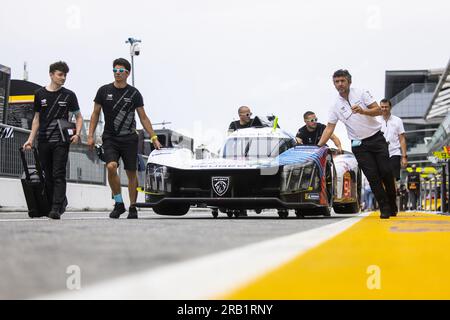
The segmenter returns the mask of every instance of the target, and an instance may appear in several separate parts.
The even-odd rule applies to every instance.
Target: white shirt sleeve
[[[375,99],[372,95],[368,90],[363,90],[363,92],[361,98],[366,107],[367,106],[368,106],[377,101]]]
[[[339,118],[337,113],[334,107],[332,107],[331,109],[330,107],[328,119],[328,123],[336,124],[338,122]]]
[[[405,133],[403,122],[399,117],[398,122],[398,134],[400,135]]]

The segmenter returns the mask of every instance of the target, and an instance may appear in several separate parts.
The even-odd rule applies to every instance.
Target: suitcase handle
[[[42,173],[42,169],[37,149],[35,147],[31,147],[34,155],[35,161],[35,166],[41,183],[44,183],[44,178]],[[30,174],[28,169],[28,165],[25,156],[24,148],[20,147],[19,149],[21,157],[24,170],[27,180],[30,180]]]

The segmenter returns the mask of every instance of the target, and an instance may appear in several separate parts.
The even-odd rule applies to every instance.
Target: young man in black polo
[[[338,70],[333,75],[333,82],[335,87],[338,92],[334,105],[330,110],[328,124],[318,144],[320,146],[325,144],[332,135],[338,121],[342,121],[346,127],[348,135],[352,143],[352,150],[360,167],[367,179],[379,205],[381,213],[380,218],[386,219],[397,214],[396,195],[396,191],[394,179],[389,160],[389,156],[388,145],[381,131],[381,124],[374,118],[381,115],[381,109],[378,104],[369,91],[352,88],[350,88],[352,81],[350,73],[346,70]]]
[[[32,125],[32,129],[28,139],[24,145],[24,149],[30,149],[33,145],[34,139],[38,133],[38,148],[40,160],[42,164],[46,179],[46,189],[49,200],[52,204],[51,210],[49,214],[49,218],[54,219],[60,219],[61,214],[64,212],[67,205],[66,190],[66,167],[68,156],[70,143],[79,143],[83,119],[79,109],[78,101],[75,93],[63,87],[69,68],[66,63],[61,61],[50,65],[49,72],[51,83],[47,86],[39,89],[35,92],[34,107],[35,114]],[[64,142],[65,137],[62,136],[58,123],[59,119],[69,120],[69,112],[76,114],[76,134],[71,137],[71,141]]]
[[[296,140],[298,144],[309,145],[317,145],[321,138],[324,131],[326,127],[324,124],[318,122],[318,120],[314,112],[308,110],[304,115],[305,126],[301,127],[298,131],[296,136]],[[334,143],[338,149],[339,152],[342,153],[342,148],[341,143],[338,137],[333,134],[330,138]]]
[[[126,211],[121,192],[120,178],[117,173],[119,159],[122,158],[128,179],[128,188],[130,200],[128,219],[138,219],[136,206],[138,181],[137,178],[137,161],[138,135],[136,129],[135,112],[137,112],[143,127],[150,135],[153,144],[156,149],[162,148],[153,129],[151,123],[145,112],[143,98],[139,91],[127,83],[127,79],[131,71],[131,65],[126,59],[120,58],[113,61],[113,66],[114,82],[103,86],[99,89],[94,100],[94,109],[90,121],[88,140],[89,147],[93,149],[95,143],[93,137],[99,118],[100,112],[103,111],[105,122],[104,132],[102,136],[104,152],[104,156],[108,173],[108,179],[113,195],[115,202],[114,208],[109,217],[116,219]]]

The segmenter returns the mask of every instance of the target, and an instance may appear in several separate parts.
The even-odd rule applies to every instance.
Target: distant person
[[[245,106],[241,106],[238,110],[239,120],[231,122],[229,126],[228,132],[231,133],[237,130],[256,126],[260,126],[262,125],[261,121],[257,118],[251,118],[252,114],[249,107]]]
[[[420,199],[420,186],[421,188],[420,174],[421,173],[417,172],[417,168],[416,164],[412,164],[411,168],[411,172],[408,174],[407,179],[407,187],[409,192],[409,196],[411,205],[411,210],[417,210],[418,206],[418,203]]]
[[[304,121],[305,125],[299,129],[296,135],[296,140],[298,144],[309,145],[317,145],[327,125],[318,122],[318,119],[314,112],[308,110],[303,116]],[[334,143],[338,149],[339,153],[342,153],[342,149],[341,142],[336,135],[332,134],[330,138]]]
[[[371,188],[379,205],[381,213],[380,218],[387,219],[397,214],[396,193],[394,178],[390,169],[388,146],[381,131],[381,124],[374,118],[381,115],[381,110],[378,104],[369,91],[351,88],[352,80],[350,73],[346,70],[338,70],[333,75],[333,82],[338,94],[334,104],[330,110],[328,124],[318,144],[320,146],[325,145],[332,135],[338,121],[342,121],[346,127],[348,135],[352,143],[352,151],[355,156],[359,166],[368,180]]]
[[[373,211],[374,209],[374,195],[371,189],[369,184],[367,183],[364,187],[364,210],[367,211]]]
[[[401,183],[400,188],[398,190],[398,194],[400,199],[399,204],[400,204],[399,208],[401,211],[405,211],[407,210],[408,198],[408,189],[407,189],[405,184]]]
[[[102,137],[103,142],[104,156],[108,173],[108,179],[113,195],[115,202],[114,208],[110,214],[110,218],[117,219],[126,211],[121,192],[121,187],[120,178],[117,173],[119,159],[123,160],[124,166],[128,179],[128,187],[130,203],[128,219],[137,219],[138,217],[136,206],[138,181],[137,176],[137,161],[138,135],[136,129],[135,112],[137,112],[143,127],[149,134],[154,147],[158,149],[162,148],[154,131],[150,120],[147,116],[144,107],[143,97],[138,90],[126,83],[131,71],[131,65],[126,59],[120,58],[113,61],[113,68],[114,82],[103,86],[99,89],[94,100],[94,109],[90,121],[88,139],[88,145],[92,151],[94,147],[94,135],[101,111],[103,111],[105,121],[104,130]]]
[[[400,179],[400,168],[406,168],[408,163],[407,158],[407,150],[404,126],[403,125],[403,121],[398,117],[391,114],[391,102],[387,99],[382,99],[380,102],[380,106],[382,111],[381,124],[381,129],[388,144],[391,168],[394,176],[398,182]]]
[[[69,68],[65,62],[60,61],[50,65],[49,70],[50,80],[50,84],[37,90],[34,96],[34,117],[31,132],[28,139],[23,146],[24,149],[30,149],[33,145],[36,135],[38,134],[38,149],[40,161],[42,165],[45,176],[45,185],[46,191],[51,207],[48,217],[52,219],[60,219],[60,217],[65,211],[67,205],[66,190],[66,168],[68,157],[70,144],[75,144],[80,142],[80,134],[83,122],[77,98],[74,92],[64,87]],[[76,118],[76,131],[69,141],[64,142],[65,138],[62,135],[57,121],[61,119],[69,121],[69,112],[73,113]]]

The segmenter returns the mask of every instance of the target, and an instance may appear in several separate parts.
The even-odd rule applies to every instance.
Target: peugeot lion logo
[[[212,187],[214,191],[218,196],[222,196],[228,191],[230,183],[230,178],[228,177],[212,177]]]

